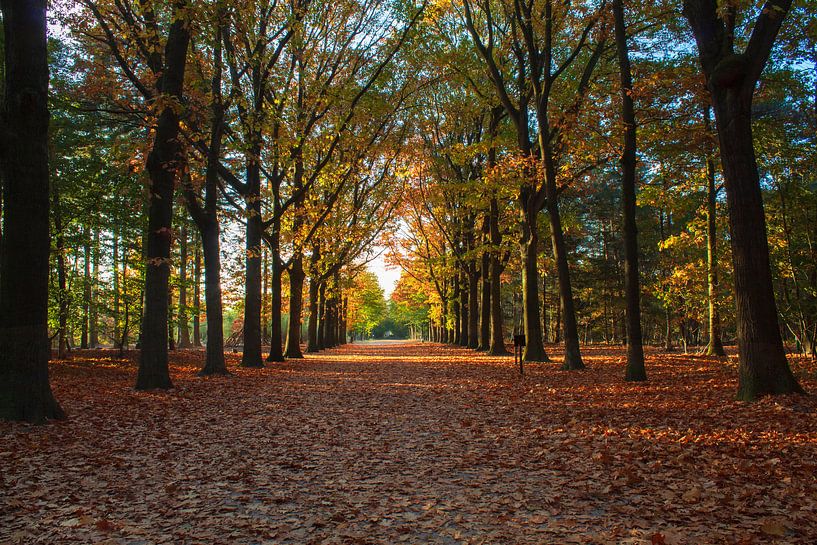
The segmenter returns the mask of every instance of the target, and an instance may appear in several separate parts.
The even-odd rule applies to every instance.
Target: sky
[[[395,287],[400,275],[400,269],[391,267],[386,265],[383,252],[379,256],[368,264],[368,269],[377,276],[379,284],[384,291],[385,298],[388,300]]]

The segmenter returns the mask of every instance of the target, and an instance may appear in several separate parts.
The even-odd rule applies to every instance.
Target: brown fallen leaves
[[[735,361],[655,352],[648,353],[648,384],[623,383],[623,351],[585,347],[586,372],[558,371],[559,363],[529,365],[520,380],[509,358],[488,358],[466,349],[425,344],[360,344],[260,370],[237,369],[237,355],[228,354],[233,377],[195,378],[204,353],[182,350],[174,354],[174,389],[167,392],[134,392],[134,353],[121,362],[104,351],[77,353],[72,360],[52,364],[52,386],[70,419],[40,427],[0,422],[0,543],[94,543],[117,544],[191,543],[495,543],[786,544],[817,543],[817,403],[814,397],[795,396],[764,399],[751,405],[735,401]],[[806,360],[792,362],[805,389],[817,392],[817,365]]]

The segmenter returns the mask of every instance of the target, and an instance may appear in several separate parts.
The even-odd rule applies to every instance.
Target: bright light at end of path
[[[401,272],[399,268],[387,266],[382,252],[377,258],[371,261],[368,265],[368,269],[375,274],[381,287],[384,291],[385,298],[388,299],[395,288],[400,276]]]

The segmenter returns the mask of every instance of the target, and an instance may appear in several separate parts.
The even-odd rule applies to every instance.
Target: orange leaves
[[[134,392],[135,351],[120,360],[113,351],[76,351],[73,360],[51,364],[54,389],[70,416],[68,421],[37,428],[0,422],[0,542],[17,543],[256,543],[542,543],[695,545],[810,544],[817,541],[817,419],[817,399],[788,395],[751,404],[733,401],[735,368],[716,359],[647,351],[650,381],[638,386],[622,382],[623,348],[583,347],[590,369],[577,374],[558,371],[559,349],[547,347],[557,363],[530,365],[520,380],[509,358],[484,356],[467,349],[434,344],[360,343],[262,369],[238,369],[239,354],[227,354],[232,377],[195,378],[205,355],[198,350],[172,353],[173,391]],[[815,363],[801,358],[792,365],[809,390],[817,388]]]

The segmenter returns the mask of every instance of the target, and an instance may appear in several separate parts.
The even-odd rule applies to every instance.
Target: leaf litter
[[[296,544],[455,543],[706,544],[817,543],[817,401],[808,395],[767,398],[752,404],[735,401],[737,360],[648,351],[648,383],[623,382],[623,348],[584,347],[585,372],[560,372],[558,348],[550,347],[555,364],[527,364],[522,378],[509,358],[487,357],[467,349],[433,344],[402,344],[356,344],[261,369],[238,368],[239,354],[227,354],[232,377],[196,378],[205,354],[189,349],[172,353],[172,391],[135,392],[136,353],[119,360],[108,351],[77,351],[71,360],[51,363],[52,387],[70,419],[37,427],[0,421],[0,543],[93,543],[134,545],[172,543]],[[817,391],[817,364],[795,357],[792,364],[806,390]]]

